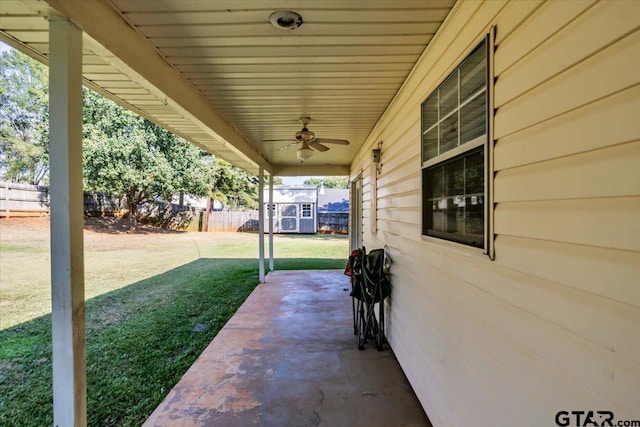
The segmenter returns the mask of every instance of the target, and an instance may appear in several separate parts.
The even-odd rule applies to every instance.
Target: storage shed
[[[317,218],[318,190],[317,186],[283,186],[273,186],[273,202],[271,206],[267,203],[265,204],[267,219],[273,214],[274,233],[289,233],[312,234],[317,233],[318,227]],[[264,189],[264,200],[269,200],[269,188]],[[265,231],[269,232],[271,221],[266,220]]]

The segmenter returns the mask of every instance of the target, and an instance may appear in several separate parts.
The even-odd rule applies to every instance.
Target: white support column
[[[264,171],[261,166],[259,169],[259,282],[264,284],[265,280],[264,255],[264,186]]]
[[[82,145],[82,31],[76,26],[62,18],[51,18],[49,34],[50,57],[49,90],[50,120],[50,181],[52,321],[54,426],[86,426],[85,302],[84,296],[83,232]]]
[[[274,271],[274,259],[273,236],[273,230],[274,226],[273,219],[273,215],[275,212],[273,208],[273,174],[269,174],[269,196],[268,194],[269,217],[269,271]]]

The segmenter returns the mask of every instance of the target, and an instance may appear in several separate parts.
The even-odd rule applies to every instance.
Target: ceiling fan
[[[277,151],[283,150],[295,146],[300,145],[296,153],[298,158],[303,162],[308,159],[314,154],[314,150],[322,152],[328,151],[330,148],[323,144],[349,145],[349,141],[340,139],[316,138],[314,132],[310,131],[307,126],[311,120],[311,118],[307,116],[302,116],[298,119],[302,123],[303,128],[295,134],[295,139],[288,139],[266,140],[262,142],[294,141],[293,142],[277,149]]]

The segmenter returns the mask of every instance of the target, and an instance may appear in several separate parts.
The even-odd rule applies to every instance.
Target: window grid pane
[[[458,90],[458,73],[456,71],[443,82],[439,90],[440,96],[440,103],[439,101],[441,117],[447,115],[454,110],[458,108],[459,103],[458,102],[459,97]]]
[[[423,125],[422,158],[423,162],[438,155],[438,147],[439,141],[438,137],[439,119],[438,94],[437,91],[423,103],[422,108]]]
[[[439,154],[438,149],[438,142],[439,126],[437,125],[423,135],[423,151],[424,155],[423,162],[435,157]]]
[[[442,237],[455,241],[482,248],[484,241],[484,148],[480,148],[469,153],[423,170],[423,187],[425,191],[425,207],[423,221],[423,234],[438,237]]]
[[[482,44],[460,65],[460,73],[462,77],[461,82],[461,100],[464,101],[471,97],[475,93],[486,86],[487,73],[486,52],[485,44]]]
[[[486,132],[486,91],[481,93],[463,106],[461,110],[460,139],[460,143],[463,144],[485,134]]]
[[[465,224],[465,235],[483,241],[484,231],[484,154],[482,150],[477,152],[471,153],[465,158],[465,216],[464,220]]]
[[[439,154],[444,153],[458,146],[458,138],[459,134],[458,129],[458,110],[455,113],[451,115],[444,119],[440,125],[440,147]]]

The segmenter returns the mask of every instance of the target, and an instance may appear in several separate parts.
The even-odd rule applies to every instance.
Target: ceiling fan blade
[[[314,141],[319,143],[328,144],[330,144],[349,145],[349,141],[340,139],[335,139],[319,138],[315,138]]]
[[[312,141],[309,144],[311,147],[321,152],[324,152],[330,149],[327,147],[317,142],[317,139]]]
[[[284,150],[290,147],[294,146],[298,144],[297,140],[296,142],[291,143],[281,147],[275,150],[278,151]]]

